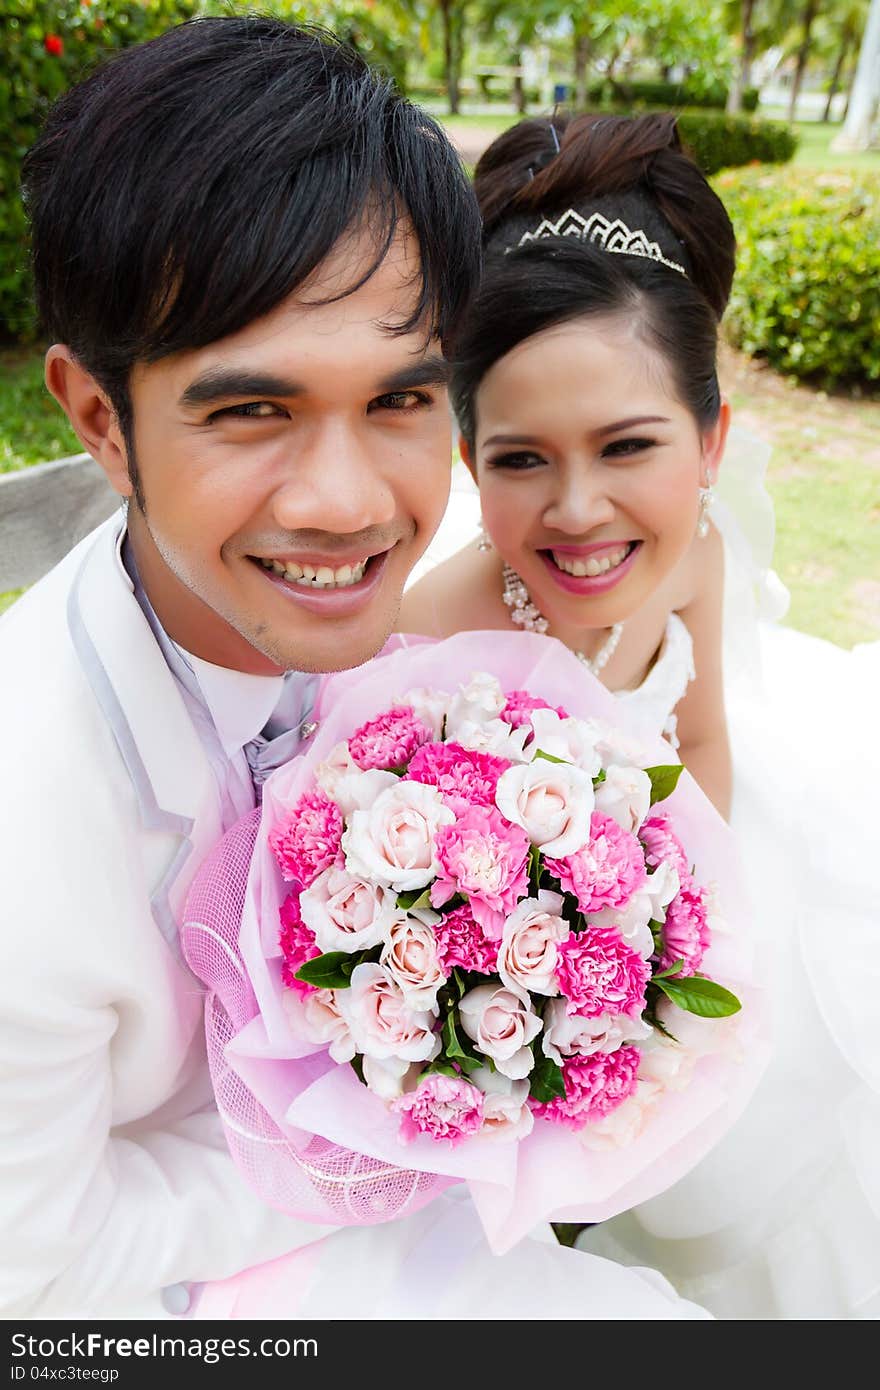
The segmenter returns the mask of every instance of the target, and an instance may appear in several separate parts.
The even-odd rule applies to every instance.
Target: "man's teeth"
[[[363,578],[369,557],[354,565],[346,564],[336,569],[326,566],[313,567],[307,564],[301,565],[295,562],[284,563],[280,561],[260,558],[260,564],[265,568],[274,572],[285,579],[302,587],[317,588],[330,588],[349,587],[357,583]]]
[[[626,544],[617,550],[608,553],[601,557],[591,557],[587,559],[576,559],[572,557],[551,552],[554,562],[559,569],[575,577],[596,577],[620,565],[627,557],[630,552],[630,545]]]

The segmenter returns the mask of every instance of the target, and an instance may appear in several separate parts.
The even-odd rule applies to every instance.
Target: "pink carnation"
[[[456,811],[474,805],[494,806],[496,789],[499,777],[511,765],[508,760],[483,752],[466,749],[454,742],[444,743],[432,742],[423,745],[416,753],[408,769],[408,778],[436,786],[447,803]]]
[[[664,862],[671,862],[676,868],[682,881],[689,875],[689,866],[686,853],[681,842],[672,830],[669,817],[659,812],[646,820],[639,829],[639,836],[644,846],[647,863],[653,868]]]
[[[639,1017],[645,1006],[645,989],[651,973],[649,963],[628,945],[615,927],[588,926],[583,932],[571,934],[557,946],[558,956],[555,973],[562,994],[568,1001],[566,1012],[592,1018],[607,1013],[613,1015],[626,1014],[633,1018]]]
[[[443,1140],[454,1146],[482,1127],[484,1098],[482,1092],[464,1079],[439,1073],[430,1073],[421,1080],[417,1089],[400,1097],[392,1103],[392,1108],[401,1115],[400,1136],[404,1143],[409,1143],[421,1134],[428,1134],[433,1140]]]
[[[282,903],[279,913],[281,925],[279,943],[283,955],[282,978],[285,985],[302,995],[312,992],[316,987],[295,978],[296,973],[305,962],[320,955],[322,951],[317,947],[314,933],[301,919],[299,908],[299,892],[293,890]]]
[[[583,848],[561,860],[545,859],[546,869],[559,880],[563,890],[574,895],[583,914],[607,908],[623,908],[647,880],[643,851],[637,838],[610,817],[594,811],[591,816],[589,841]]]
[[[337,859],[340,852],[343,819],[339,807],[318,790],[303,794],[286,818],[270,832],[268,843],[278,862],[285,879],[297,882],[304,887],[310,886],[314,879]]]
[[[441,907],[458,892],[469,900],[473,916],[489,938],[500,939],[504,919],[527,891],[529,839],[520,827],[509,824],[496,809],[480,806],[467,806],[452,825],[440,827],[435,838],[435,848],[439,869],[437,878],[431,888],[431,902],[434,907]]]
[[[498,942],[488,939],[480,926],[475,920],[469,906],[465,905],[448,914],[434,928],[439,960],[447,977],[455,967],[486,974],[494,972],[497,966]]]
[[[703,891],[688,873],[682,880],[680,891],[668,906],[662,933],[663,949],[660,960],[660,969],[665,969],[673,964],[676,960],[683,959],[684,963],[680,971],[681,976],[691,976],[699,970],[704,954],[710,943],[711,935],[708,923]]]
[[[575,1131],[581,1130],[590,1121],[601,1120],[632,1095],[638,1083],[639,1048],[627,1044],[610,1053],[597,1052],[585,1058],[565,1058],[562,1067],[566,1093],[564,1097],[556,1097],[550,1102],[530,1105],[535,1114]]]
[[[415,715],[411,706],[401,706],[377,717],[358,728],[349,740],[349,750],[354,763],[363,770],[401,768],[406,767],[416,750],[433,736],[431,732]]]
[[[530,723],[530,714],[537,709],[554,709],[558,716],[562,719],[569,717],[568,713],[560,707],[553,707],[539,697],[534,697],[524,690],[516,690],[508,693],[507,702],[500,713],[500,718],[515,728],[519,728]]]

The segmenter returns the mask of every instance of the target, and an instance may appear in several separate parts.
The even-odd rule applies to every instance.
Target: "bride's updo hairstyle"
[[[522,121],[495,140],[477,163],[474,183],[484,223],[484,275],[456,346],[451,396],[461,431],[472,447],[476,429],[475,397],[481,381],[492,366],[522,341],[558,324],[593,317],[618,317],[665,361],[676,393],[703,430],[717,419],[721,401],[716,371],[717,329],[728,299],[734,271],[735,239],[728,212],[681,145],[673,115],[626,117],[558,115]],[[626,247],[647,249],[648,254],[632,254]]]

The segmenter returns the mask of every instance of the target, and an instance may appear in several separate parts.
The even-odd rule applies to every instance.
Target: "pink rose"
[[[342,839],[347,868],[354,876],[393,888],[398,892],[423,888],[434,878],[438,870],[435,845],[439,832],[453,824],[456,815],[445,804],[436,788],[407,780],[400,780],[379,794],[370,807],[353,811]]]
[[[563,904],[562,896],[542,889],[535,898],[531,897],[521,901],[505,921],[497,963],[498,974],[507,988],[553,996],[559,992],[555,972],[558,956],[558,943],[568,937],[570,926],[560,915]]]
[[[306,887],[325,869],[334,862],[339,854],[343,823],[339,808],[320,791],[303,793],[288,815],[270,833],[268,839],[269,848],[275,856],[285,879],[297,882]]]
[[[483,1124],[480,1134],[481,1139],[504,1141],[508,1142],[525,1138],[533,1129],[534,1117],[528,1103],[529,1079],[515,1081],[487,1067],[480,1067],[469,1074],[469,1081],[484,1093]]]
[[[613,928],[588,926],[584,931],[572,934],[558,946],[559,957],[556,973],[561,992],[568,1001],[568,1012],[581,1014],[588,1018],[606,1014],[627,1014],[634,1018],[640,1016],[645,1006],[645,989],[651,973],[649,963],[625,943],[617,930]]]
[[[592,1017],[569,1013],[566,999],[552,999],[543,1014],[544,1030],[542,1036],[542,1047],[544,1054],[561,1065],[566,1056],[588,1056],[598,1052],[614,1052],[625,1042],[643,1041],[652,1035],[652,1028],[639,1017],[634,1018],[624,1014],[602,1014]]]
[[[340,1010],[340,996],[346,992],[330,989],[315,989],[302,998],[286,993],[282,1001],[294,1034],[317,1045],[329,1045],[329,1053],[332,1059],[339,1064],[349,1063],[353,1058],[356,1050],[354,1041],[347,1023]]]
[[[414,913],[409,915],[399,913],[387,928],[385,945],[379,961],[400,988],[408,1007],[417,1010],[428,1010],[437,1014],[437,993],[448,977],[440,963],[434,928]]]
[[[512,766],[498,780],[495,800],[498,808],[508,821],[523,828],[533,844],[538,845],[547,856],[564,857],[574,853],[585,845],[590,836],[590,819],[594,802],[593,783],[588,774],[575,766],[538,759],[529,764]]]
[[[404,706],[385,713],[369,721],[356,730],[349,740],[349,750],[353,761],[361,770],[400,768],[406,767],[416,750],[431,738],[431,731],[415,715],[412,709]]]
[[[488,984],[469,991],[460,1001],[459,1012],[462,1026],[478,1050],[493,1061],[498,1071],[514,1080],[521,1080],[531,1071],[534,1059],[529,1045],[541,1030],[541,1020],[533,1011],[528,997],[510,989]]]
[[[358,1052],[377,1059],[395,1058],[411,1062],[431,1060],[440,1051],[440,1039],[433,1033],[434,1019],[431,1013],[412,1010],[407,1005],[402,991],[384,966],[374,963],[361,963],[352,972],[350,988],[338,992],[340,1010],[351,1031]]]
[[[362,1060],[363,1077],[367,1088],[374,1094],[386,1101],[393,1101],[406,1091],[412,1089],[421,1071],[420,1065],[396,1058],[379,1058],[364,1056]]]
[[[346,867],[334,864],[316,878],[309,889],[300,895],[300,913],[305,924],[314,932],[315,940],[321,952],[342,951],[352,953],[381,944],[390,925],[398,914],[395,894],[384,887],[375,885],[351,874]]]
[[[568,1058],[562,1064],[566,1096],[554,1098],[550,1103],[533,1104],[534,1113],[550,1121],[575,1131],[581,1130],[590,1121],[601,1120],[625,1101],[637,1088],[640,1051],[634,1046],[625,1046],[612,1053],[598,1053],[586,1058]]]
[[[480,1131],[483,1114],[483,1096],[479,1090],[464,1079],[439,1073],[428,1073],[421,1081],[416,1089],[393,1102],[392,1108],[401,1116],[400,1137],[403,1143],[410,1143],[421,1134],[426,1134],[435,1140],[443,1140],[454,1146],[470,1135]]]
[[[622,909],[645,883],[647,877],[643,853],[638,840],[609,817],[594,812],[591,818],[589,840],[581,849],[561,860],[546,858],[545,868],[559,880],[563,890],[574,895],[583,914],[609,907]]]
[[[500,936],[504,918],[527,889],[528,839],[521,829],[506,823],[494,808],[471,806],[454,818],[454,823],[443,825],[436,836],[437,878],[431,889],[431,905],[439,909],[458,892],[467,898],[474,916],[488,935],[496,939]]]

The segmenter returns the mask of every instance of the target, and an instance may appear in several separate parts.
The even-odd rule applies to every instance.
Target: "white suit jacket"
[[[124,519],[119,515],[104,523],[0,620],[0,1260],[0,1308],[5,1316],[160,1315],[159,1289],[180,1282],[219,1279],[317,1238],[327,1229],[278,1215],[249,1192],[226,1150],[211,1090],[204,1042],[202,989],[181,960],[176,917],[196,869],[220,833],[219,792],[184,702],[115,555]]]

